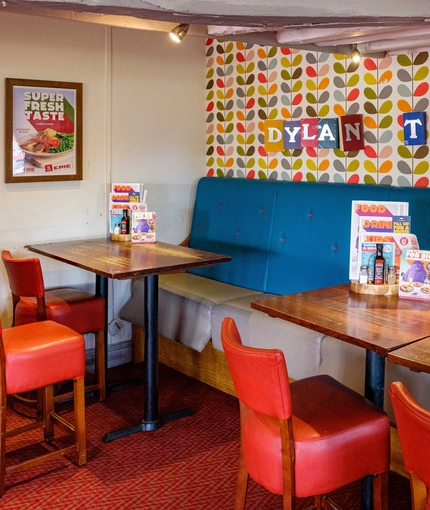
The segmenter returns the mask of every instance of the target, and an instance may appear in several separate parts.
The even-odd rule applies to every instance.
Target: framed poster
[[[82,180],[83,176],[82,167],[82,83],[77,83],[6,78],[5,172],[5,183]]]

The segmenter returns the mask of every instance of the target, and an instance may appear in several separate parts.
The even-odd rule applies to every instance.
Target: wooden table
[[[144,314],[145,336],[144,363],[145,370],[144,405],[144,416],[142,421],[136,425],[108,433],[103,439],[106,442],[141,431],[153,431],[170,421],[193,414],[192,410],[188,409],[160,417],[158,413],[158,275],[177,272],[193,268],[208,266],[231,260],[230,257],[160,242],[152,244],[133,244],[129,242],[114,242],[106,238],[98,238],[27,246],[31,251],[92,272],[96,274],[96,292],[108,301],[107,279],[129,279],[133,277],[145,277],[144,296]]]
[[[414,371],[430,373],[430,338],[425,338],[419,341],[401,348],[389,353],[387,359],[390,362],[407,367]]]
[[[429,304],[424,302],[400,299],[395,295],[390,296],[361,294],[351,292],[349,284],[345,284],[311,291],[253,301],[250,307],[274,316],[367,349],[366,351],[365,396],[374,403],[382,408],[384,399],[385,359],[393,350],[396,355],[401,346],[412,344],[404,349],[412,348],[422,343],[417,341],[430,336]],[[365,477],[362,488],[362,509],[373,509],[373,490],[371,477]]]
[[[252,308],[265,312],[271,316],[283,319],[366,349],[365,397],[383,408],[384,390],[385,359],[390,352],[417,341],[430,335],[429,304],[424,302],[400,299],[395,295],[389,296],[352,293],[347,284],[260,300],[251,303]]]

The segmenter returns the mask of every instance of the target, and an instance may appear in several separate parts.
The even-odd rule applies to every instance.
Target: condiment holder
[[[110,233],[111,239],[112,241],[127,242],[131,242],[131,234],[116,234],[112,233],[111,235]]]
[[[357,293],[375,295],[386,295],[384,296],[397,295],[398,293],[398,284],[383,284],[377,285],[368,283],[366,284],[362,284],[357,281],[351,281],[350,288],[351,291]]]

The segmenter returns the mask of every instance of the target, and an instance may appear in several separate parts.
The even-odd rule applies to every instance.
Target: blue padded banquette
[[[313,183],[217,178],[204,178],[198,182],[189,243],[190,247],[232,256],[231,262],[196,270],[190,272],[204,277],[266,293],[286,294],[349,282],[349,266],[351,207],[352,200],[385,201],[405,201],[409,203],[412,231],[417,237],[421,249],[430,249],[430,189],[329,183]]]

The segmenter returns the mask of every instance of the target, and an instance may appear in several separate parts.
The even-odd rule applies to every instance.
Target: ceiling
[[[142,0],[0,0],[0,12],[11,12],[117,26],[127,28],[168,32],[181,22],[191,25],[187,36],[211,37],[274,46],[281,46],[349,55],[355,44],[362,54],[378,58],[387,54],[412,53],[430,50],[430,2],[425,0],[359,0],[352,2],[341,0],[228,0],[156,0],[152,2]]]

